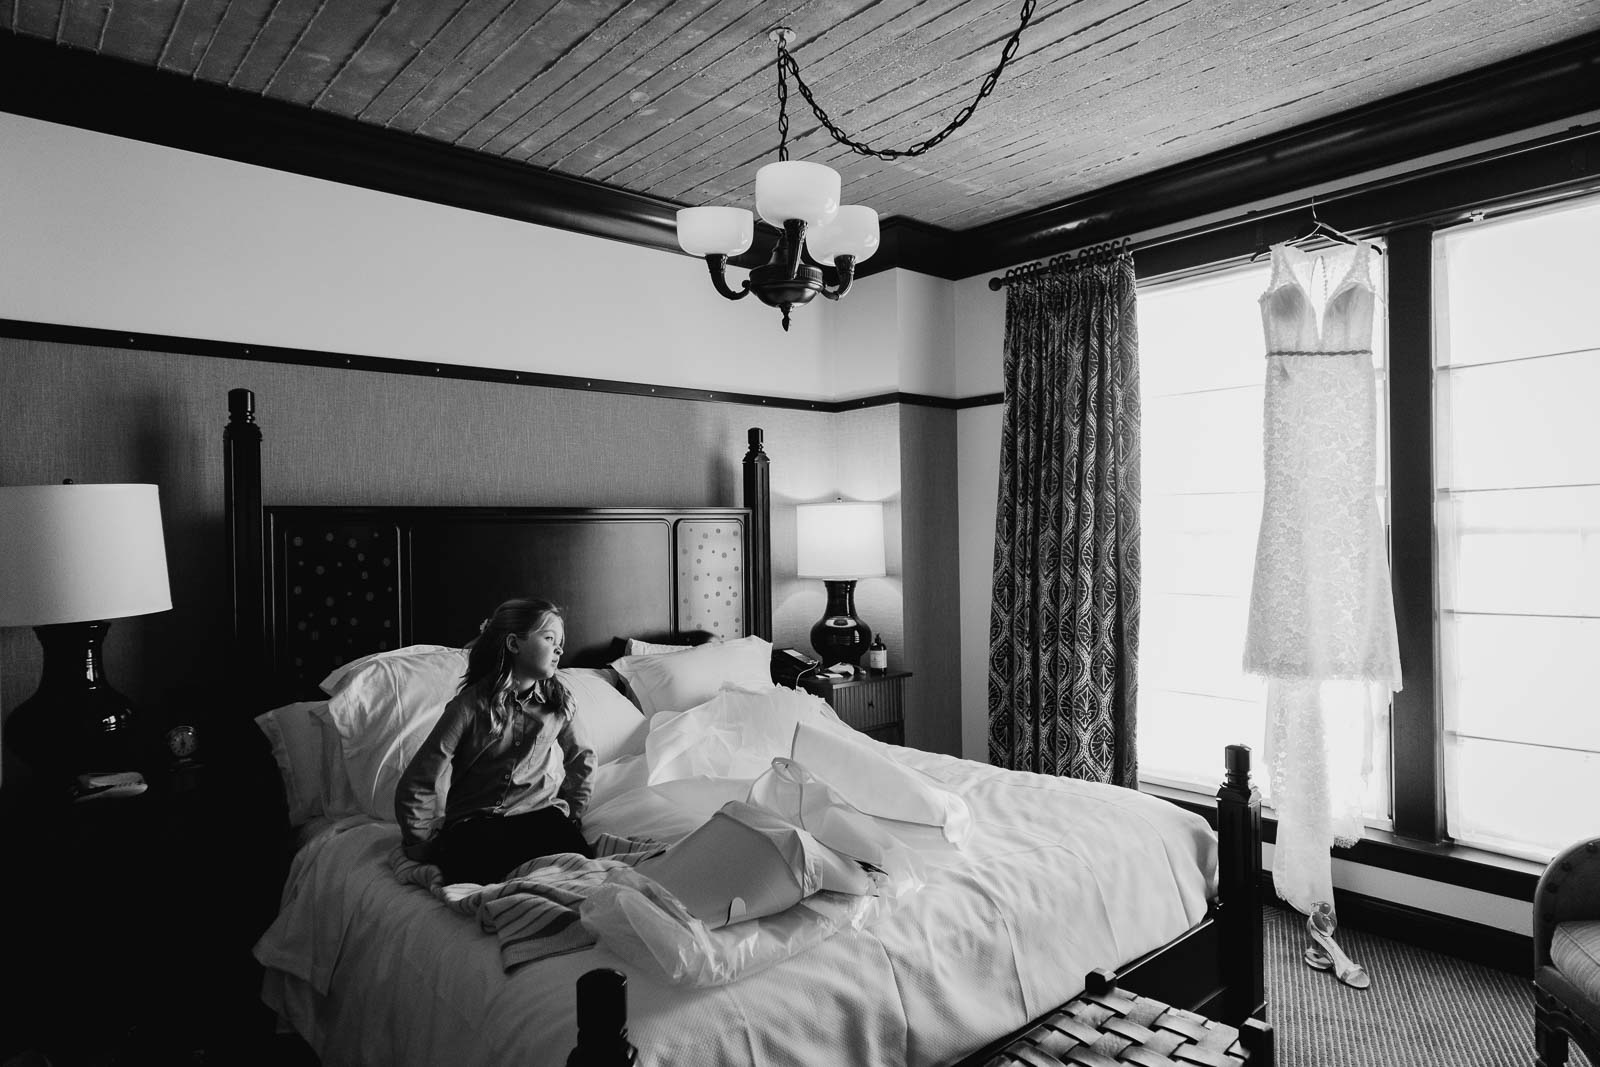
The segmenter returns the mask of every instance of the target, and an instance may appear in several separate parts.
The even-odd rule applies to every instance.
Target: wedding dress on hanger
[[[1370,272],[1373,246],[1361,242],[1308,253],[1289,243],[1272,246],[1272,279],[1260,299],[1267,356],[1264,408],[1264,492],[1243,668],[1266,679],[1268,793],[1279,817],[1272,872],[1278,894],[1324,927],[1332,921],[1331,846],[1352,844],[1360,835],[1362,802],[1371,768],[1372,737],[1386,720],[1390,694],[1400,687],[1399,659],[1385,538],[1374,487],[1377,455],[1376,388],[1371,345],[1375,297]]]

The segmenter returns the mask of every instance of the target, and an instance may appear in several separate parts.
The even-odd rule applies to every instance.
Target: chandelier
[[[779,160],[760,167],[756,177],[756,209],[763,220],[780,231],[768,263],[753,268],[739,290],[731,288],[724,273],[728,260],[749,250],[754,240],[754,219],[749,209],[720,206],[689,207],[677,211],[677,237],[683,251],[706,260],[714,287],[723,297],[735,301],[753,293],[760,301],[781,311],[783,330],[789,330],[791,308],[807,304],[819,294],[833,301],[845,296],[852,285],[855,269],[873,254],[879,243],[878,213],[868,206],[842,205],[840,173],[824,164],[789,160],[788,80],[791,76],[816,117],[834,140],[856,153],[885,160],[921,155],[940,143],[964,123],[992,91],[1002,71],[1014,55],[1037,2],[1024,0],[1019,24],[1005,44],[998,65],[986,77],[978,93],[941,131],[905,149],[878,149],[851,139],[830,119],[800,75],[799,65],[788,50],[796,35],[792,29],[780,26],[768,35],[778,49]],[[822,267],[833,267],[838,282],[828,286]]]

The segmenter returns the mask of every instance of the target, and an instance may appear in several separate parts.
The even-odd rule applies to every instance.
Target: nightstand
[[[0,893],[0,923],[13,982],[0,1043],[0,1057],[30,1047],[61,1064],[198,1063],[204,1043],[214,930],[209,917],[217,894],[227,892],[226,881],[208,868],[212,817],[195,768],[183,772],[150,774],[144,794],[73,802],[56,792],[8,788],[3,804],[7,836],[9,883]]]
[[[801,678],[801,685],[808,691],[825,699],[846,724],[878,740],[897,745],[904,744],[903,717],[904,681],[913,674],[902,669],[877,673],[861,672],[852,677],[843,679],[820,678],[810,675]]]

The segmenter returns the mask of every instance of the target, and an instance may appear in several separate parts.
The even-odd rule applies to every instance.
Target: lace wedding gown
[[[1360,835],[1362,798],[1371,768],[1372,733],[1385,720],[1389,696],[1401,683],[1386,547],[1374,486],[1376,470],[1376,392],[1371,343],[1375,296],[1370,275],[1371,246],[1363,243],[1309,254],[1287,243],[1272,247],[1272,280],[1260,298],[1267,355],[1264,413],[1265,484],[1244,658],[1245,671],[1267,678],[1268,688],[1266,757],[1270,797],[1279,817],[1273,868],[1277,892],[1302,912],[1332,898],[1330,845],[1351,843]]]

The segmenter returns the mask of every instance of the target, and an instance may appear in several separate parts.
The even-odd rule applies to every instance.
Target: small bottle
[[[866,653],[866,666],[870,672],[881,673],[887,671],[887,651],[880,635],[875,635]]]

